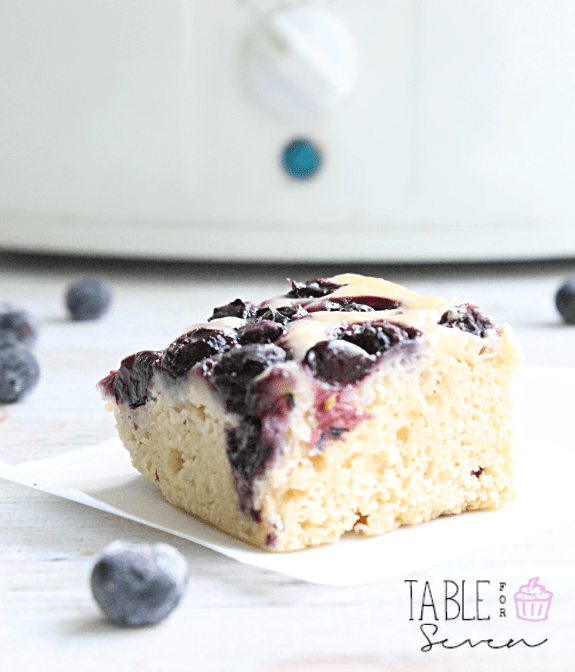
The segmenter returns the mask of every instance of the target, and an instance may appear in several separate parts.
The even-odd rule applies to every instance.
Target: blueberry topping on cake
[[[376,362],[376,357],[369,354],[362,348],[344,340],[320,341],[305,354],[304,362],[316,377],[326,383],[343,385],[353,383],[363,378]]]
[[[207,320],[210,321],[226,317],[235,317],[243,319],[251,319],[255,314],[257,309],[256,305],[250,302],[244,302],[242,299],[239,298],[223,306],[214,309],[212,316]]]
[[[331,300],[327,299],[315,304],[305,306],[308,313],[320,312],[374,312],[373,308],[365,304],[360,304],[351,299]]]
[[[210,382],[217,391],[229,411],[241,413],[246,411],[246,395],[248,386],[254,378],[264,372],[268,367],[286,361],[286,351],[273,344],[259,344],[255,343],[235,348],[224,354],[214,367],[210,377]]]
[[[495,323],[480,310],[477,306],[470,304],[461,304],[452,307],[442,314],[438,324],[452,328],[457,328],[463,331],[483,338],[487,336],[489,332],[496,329]]]
[[[371,296],[355,296],[353,298],[354,302],[371,307],[374,311],[391,310],[397,309],[401,307],[401,301],[396,300],[385,297]],[[332,300],[338,301],[342,299],[333,299]]]
[[[308,316],[310,314],[300,305],[291,306],[291,305],[275,308],[269,305],[265,305],[257,310],[255,317],[256,320],[263,320],[276,322],[281,324],[285,324]]]
[[[352,323],[341,329],[338,333],[338,338],[358,346],[371,355],[380,355],[394,347],[408,341],[412,341],[423,336],[422,332],[412,327],[407,326],[383,320],[377,321]]]
[[[324,278],[314,278],[302,283],[289,279],[293,289],[285,295],[291,298],[313,298],[322,297],[332,293],[343,286],[328,279]]]
[[[361,296],[356,296],[352,297],[334,297],[318,302],[314,302],[306,305],[306,310],[310,313],[322,311],[333,312],[368,312],[397,309],[401,305],[399,301],[394,300],[383,297]]]
[[[237,333],[237,340],[240,345],[246,345],[252,343],[258,343],[263,344],[275,342],[285,334],[287,330],[280,322],[262,319],[257,322],[248,322],[245,326],[240,328]]]
[[[174,380],[184,378],[196,364],[206,359],[225,352],[229,350],[236,345],[236,339],[220,330],[202,328],[200,327],[181,336],[168,346],[162,356],[159,367],[161,371]]]
[[[117,372],[113,372],[100,383],[107,392],[115,397],[116,403],[126,402],[132,409],[146,404],[149,398],[150,384],[153,375],[158,366],[162,352],[141,351],[123,359]]]

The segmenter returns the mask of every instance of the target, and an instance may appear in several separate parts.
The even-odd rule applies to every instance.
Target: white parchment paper
[[[376,538],[347,535],[336,544],[287,554],[275,554],[258,550],[169,505],[156,488],[133,469],[127,452],[116,438],[99,445],[82,449],[51,459],[27,462],[14,466],[0,462],[0,476],[25,485],[131,519],[193,541],[242,562],[282,573],[306,581],[328,585],[360,585],[423,569],[474,551],[512,542],[530,534],[565,523],[575,517],[575,498],[572,493],[575,473],[575,433],[573,429],[573,417],[575,409],[575,369],[525,367],[520,382],[519,432],[517,446],[517,472],[518,498],[500,511],[474,512],[445,517],[411,528],[403,528]]]

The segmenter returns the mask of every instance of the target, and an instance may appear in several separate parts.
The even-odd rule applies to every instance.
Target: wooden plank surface
[[[238,563],[202,547],[99,511],[0,479],[0,671],[137,671],[152,672],[216,671],[463,670],[572,670],[575,651],[575,522],[515,543],[471,555],[427,570],[367,586],[339,588],[312,585]],[[262,267],[75,260],[0,254],[0,299],[27,307],[40,321],[41,335],[37,351],[43,374],[38,389],[22,403],[0,407],[0,459],[10,463],[47,457],[102,441],[114,435],[113,421],[93,387],[123,356],[140,349],[161,349],[186,326],[205,319],[213,308],[239,296],[259,301],[284,290],[286,275],[299,279],[349,270],[385,277],[424,293],[452,296],[478,304],[499,321],[512,323],[525,351],[528,365],[575,366],[575,328],[560,326],[552,302],[560,279],[575,272],[575,263],[532,264],[460,267]],[[184,601],[169,619],[155,627],[133,630],[117,628],[102,618],[89,592],[88,579],[95,556],[114,539],[171,543],[184,554],[190,565],[190,583]],[[114,291],[114,309],[101,321],[83,324],[69,322],[62,297],[70,281],[92,275],[107,280]],[[554,595],[549,620],[537,624],[514,617],[513,593],[535,575]],[[480,607],[490,620],[445,620],[445,581],[457,582],[459,590],[466,581],[468,616],[474,614],[476,582],[483,580]],[[424,652],[427,641],[419,626],[426,622],[438,625],[436,637],[450,647],[466,640],[492,639],[495,647],[520,638],[531,644],[549,640],[533,649],[520,642],[511,648],[491,649],[486,643],[449,650],[439,644]],[[431,606],[421,608],[421,592],[427,580],[440,619],[435,623]],[[407,580],[417,580],[411,605]],[[506,598],[506,617],[499,616],[501,595]]]

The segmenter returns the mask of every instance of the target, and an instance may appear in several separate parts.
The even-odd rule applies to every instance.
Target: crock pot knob
[[[329,10],[310,4],[298,5],[280,8],[267,15],[250,36],[246,45],[244,67],[248,85],[255,98],[264,106],[283,116],[300,121],[327,113],[335,109],[348,99],[356,83],[358,64],[357,47],[353,36],[343,21]]]

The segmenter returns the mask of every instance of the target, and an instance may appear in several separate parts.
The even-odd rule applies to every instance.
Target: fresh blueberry
[[[159,369],[175,380],[184,378],[194,365],[203,360],[230,350],[237,343],[233,337],[220,330],[204,328],[200,327],[181,336],[168,346],[161,359]]]
[[[40,368],[37,360],[31,350],[26,346],[17,342],[8,342],[0,345],[0,403],[10,403],[19,401],[36,387],[40,376]]]
[[[334,340],[330,341],[321,341],[307,351],[304,361],[316,377],[327,383],[334,384],[349,384],[360,380],[376,362],[376,357],[367,353],[362,347],[342,340]]]
[[[285,295],[288,297],[293,298],[316,298],[328,295],[343,286],[337,283],[335,283],[325,278],[314,278],[302,283],[289,279],[288,279],[293,289]]]
[[[37,328],[35,320],[24,310],[16,308],[10,304],[6,303],[0,305],[0,343],[15,341],[22,343],[30,347],[34,345],[37,339]]]
[[[564,322],[571,325],[575,324],[575,277],[571,277],[564,282],[558,290],[555,296],[555,305]]]
[[[73,320],[77,321],[92,320],[97,319],[104,315],[110,307],[112,300],[112,293],[107,284],[96,278],[79,280],[72,284],[69,288],[66,295],[66,302],[67,308]]]
[[[210,321],[217,319],[227,317],[235,317],[243,319],[249,319],[255,315],[257,306],[250,302],[245,302],[239,298],[223,306],[214,309],[212,316],[207,320]]]
[[[451,328],[458,328],[463,331],[483,338],[487,336],[487,332],[496,329],[496,325],[477,306],[470,304],[460,304],[449,309],[440,317],[439,324]]]
[[[94,598],[107,616],[120,625],[138,626],[155,624],[168,616],[181,600],[185,592],[188,576],[188,568],[184,557],[174,548],[167,544],[145,545],[116,541],[106,547],[94,566],[91,576],[91,587]]]

